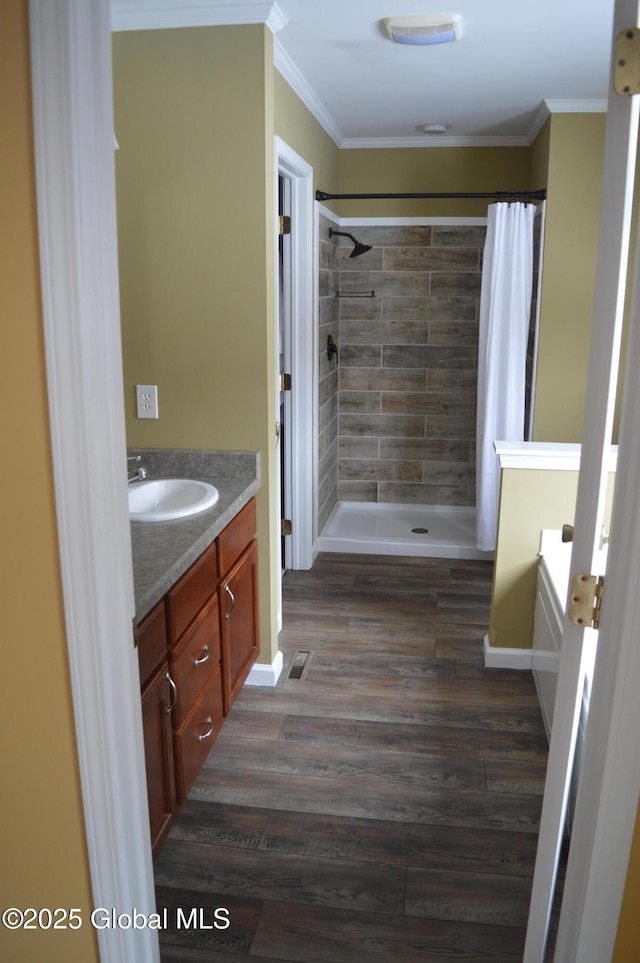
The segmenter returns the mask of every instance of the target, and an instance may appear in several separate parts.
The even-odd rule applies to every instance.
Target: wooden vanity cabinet
[[[224,711],[227,715],[245,680],[256,658],[259,648],[258,638],[257,545],[254,539],[218,586],[221,609],[221,631],[223,678],[223,697]]]
[[[176,810],[176,798],[171,711],[173,692],[169,678],[168,654],[164,600],[162,600],[138,626],[138,653],[142,691],[142,717],[152,853],[155,857],[171,826]]]
[[[255,499],[251,500],[198,558],[138,626],[138,653],[142,691],[142,710],[152,850],[155,857],[221,729],[223,721],[248,674],[259,650],[256,521]]]
[[[220,578],[218,593],[220,608],[221,653],[224,714],[227,715],[244,682],[259,652],[258,573],[256,530],[256,506],[253,498],[225,529],[218,539],[218,570]]]
[[[217,545],[212,543],[167,594],[167,618],[170,649],[169,664],[177,695],[173,711],[174,755],[176,794],[178,805],[183,803],[222,726],[223,708],[220,663],[220,638],[217,591]]]

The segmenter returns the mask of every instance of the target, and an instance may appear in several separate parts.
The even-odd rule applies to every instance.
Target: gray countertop
[[[206,481],[214,485],[219,491],[219,501],[210,509],[197,515],[166,522],[131,522],[131,531],[136,617],[138,621],[144,617],[235,516],[260,488],[260,461],[258,452],[210,451],[131,448],[128,455],[141,455],[148,478],[190,478]]]

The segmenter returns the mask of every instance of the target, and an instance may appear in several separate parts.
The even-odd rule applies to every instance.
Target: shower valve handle
[[[332,336],[328,334],[327,341],[327,357],[330,362],[334,355],[337,363],[338,361],[338,350]]]

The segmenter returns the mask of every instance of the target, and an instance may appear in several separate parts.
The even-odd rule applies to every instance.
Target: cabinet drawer
[[[207,599],[215,592],[217,579],[216,562],[216,547],[214,542],[184,574],[172,588],[167,595],[167,605],[169,640],[172,643],[176,641],[198,612]]]
[[[141,686],[143,687],[161,661],[167,657],[167,642],[166,619],[164,598],[144,617],[137,629],[137,646]]]
[[[255,536],[257,527],[256,518],[256,505],[255,498],[252,498],[222,532],[217,538],[218,554],[218,573],[220,577],[224,576]]]
[[[183,803],[221,729],[223,720],[221,679],[220,669],[218,665],[206,686],[204,691],[174,737],[174,753],[176,772],[176,788],[178,804]]]
[[[178,729],[190,711],[212,673],[220,662],[220,640],[217,596],[215,594],[186,632],[170,658],[171,672],[178,691],[177,703],[173,711],[174,727]]]

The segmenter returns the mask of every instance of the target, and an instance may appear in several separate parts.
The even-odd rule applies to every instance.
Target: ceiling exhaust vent
[[[460,19],[458,15],[452,14],[437,14],[433,15],[397,17],[387,18],[381,22],[385,33],[393,42],[410,45],[432,45],[452,42],[460,38]]]

